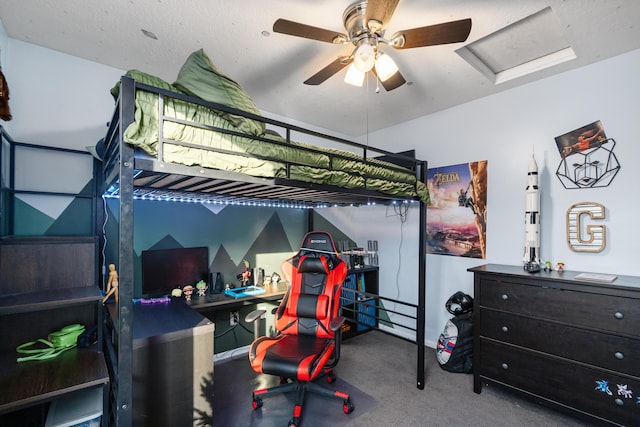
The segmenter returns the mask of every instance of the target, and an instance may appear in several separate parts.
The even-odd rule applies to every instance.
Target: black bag
[[[437,345],[436,352],[438,362],[441,368],[447,371],[457,373],[471,373],[473,369],[473,299],[469,296],[460,292],[458,292],[447,301],[446,306],[447,310],[452,313],[459,313],[447,321],[444,330],[440,335]]]

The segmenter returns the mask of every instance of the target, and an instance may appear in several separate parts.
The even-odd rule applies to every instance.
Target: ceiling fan
[[[405,49],[461,42],[466,41],[471,29],[471,22],[470,18],[396,32],[388,39],[384,37],[386,28],[400,0],[367,0],[354,3],[347,7],[343,15],[343,21],[347,34],[340,33],[283,19],[276,20],[273,26],[274,32],[337,44],[351,43],[356,47],[350,55],[339,57],[304,82],[309,85],[319,85],[344,68],[348,66],[345,82],[361,87],[365,74],[369,71],[373,71],[384,88],[388,91],[395,89],[406,82],[392,58],[381,50],[383,45],[390,46],[396,49]]]

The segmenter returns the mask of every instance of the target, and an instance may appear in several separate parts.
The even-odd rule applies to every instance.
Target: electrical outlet
[[[231,311],[230,314],[230,325],[235,325],[239,323],[239,313],[236,311]]]

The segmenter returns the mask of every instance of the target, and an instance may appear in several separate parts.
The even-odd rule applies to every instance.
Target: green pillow
[[[126,75],[132,78],[137,82],[145,84],[174,92],[179,92],[176,88],[167,82],[160,78],[143,72],[135,69],[127,71]],[[120,82],[119,80],[113,88],[112,88],[110,92],[114,98],[116,101],[119,95],[120,86]]]
[[[198,97],[207,101],[221,104],[258,115],[262,114],[252,100],[240,85],[220,72],[211,61],[203,49],[192,53],[182,67],[173,85],[181,91],[190,95]],[[263,135],[265,128],[265,123],[224,112],[219,113],[243,133],[258,135]]]

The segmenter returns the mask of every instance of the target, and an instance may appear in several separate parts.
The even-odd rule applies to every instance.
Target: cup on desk
[[[252,276],[254,280],[254,285],[259,286],[263,286],[264,282],[264,269],[260,268],[253,268],[252,275]]]

